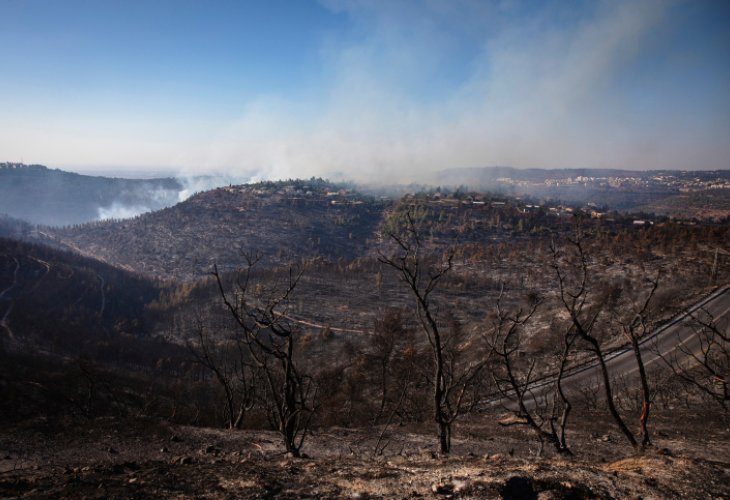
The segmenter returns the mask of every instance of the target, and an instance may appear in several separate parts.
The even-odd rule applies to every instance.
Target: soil
[[[500,427],[500,415],[480,415],[458,428],[450,456],[439,456],[433,435],[425,428],[394,427],[385,434],[385,451],[380,457],[373,454],[381,429],[330,429],[314,431],[304,445],[305,458],[286,457],[275,432],[252,430],[235,431],[174,425],[145,419],[107,418],[84,421],[30,421],[0,429],[0,498],[373,498],[730,498],[730,430],[723,418],[707,420],[693,414],[655,423],[654,444],[642,454],[635,454],[609,425],[591,425],[601,433],[577,432],[568,436],[577,454],[572,457],[555,456],[547,447],[540,457],[534,436],[521,426]]]

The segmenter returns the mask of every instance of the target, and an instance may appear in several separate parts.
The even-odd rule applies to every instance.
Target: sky
[[[35,163],[76,171],[212,173],[274,179],[318,175],[362,181],[397,182],[422,180],[434,172],[452,167],[507,166],[522,168],[730,169],[730,2],[725,0],[498,1],[480,0],[239,0],[0,0],[0,161]]]

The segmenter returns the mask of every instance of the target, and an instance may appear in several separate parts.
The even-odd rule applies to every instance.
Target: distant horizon
[[[102,168],[94,168],[47,165],[36,162],[15,162],[6,160],[0,163],[21,163],[25,165],[40,165],[53,170],[59,170],[82,175],[115,178],[140,179],[206,177],[219,177],[226,176],[234,178],[251,180],[250,176],[240,176],[230,173],[230,169],[212,170],[208,172],[190,173],[181,168],[167,167],[147,167],[143,168],[137,167],[133,168],[122,166],[110,166]],[[610,170],[628,172],[659,172],[663,171],[676,172],[699,172],[728,171],[728,168],[719,169],[626,169],[595,167],[541,167],[537,166],[521,167],[515,167],[507,165],[486,165],[478,166],[448,167],[434,171],[434,174],[443,174],[451,170],[486,169],[497,169],[501,168],[512,169],[519,171],[533,170],[550,171],[587,171]],[[333,171],[329,176],[324,173],[318,177],[329,179],[342,175]],[[335,181],[358,182],[354,179],[340,178]],[[254,181],[265,180],[283,180],[285,179],[253,179]],[[422,182],[414,179],[409,183],[417,183]],[[434,179],[424,179],[426,184]],[[362,184],[376,184],[378,183],[366,182]],[[397,184],[407,184],[410,182],[406,181]],[[298,178],[305,179],[312,176]]]
[[[170,167],[129,168],[121,166],[98,169],[52,167],[48,168],[54,168],[84,175],[138,179],[149,179],[167,177],[193,176],[197,175],[204,176],[211,176],[232,175],[228,172],[236,169],[212,169],[208,172],[203,172],[199,174],[186,174],[186,169]],[[537,166],[515,167],[508,165],[485,165],[479,166],[447,167],[434,171],[434,174],[444,173],[452,170],[475,169],[489,169],[506,168],[521,171],[533,170],[552,171],[564,170],[569,171],[588,171],[609,170],[629,172],[658,172],[662,171],[677,172],[697,172],[730,171],[730,168],[700,169],[671,169],[667,168],[661,169],[628,169],[597,167],[541,167]],[[339,174],[333,171],[329,177],[324,171],[321,175],[317,175],[313,177],[322,177],[326,179]],[[305,179],[313,176],[299,177]],[[282,179],[265,179],[269,180],[284,180]],[[349,181],[354,181],[354,179],[343,179]],[[411,182],[418,183],[415,179]]]

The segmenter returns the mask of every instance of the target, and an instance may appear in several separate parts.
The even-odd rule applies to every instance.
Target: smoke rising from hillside
[[[125,205],[118,202],[114,202],[109,207],[99,207],[97,220],[120,219],[125,219],[132,218],[141,214],[155,210],[149,206],[135,205]]]
[[[208,175],[204,176],[186,176],[178,177],[182,187],[177,196],[177,201],[181,202],[186,200],[196,193],[228,185],[234,185],[247,183],[250,179],[247,177],[241,177],[226,175]]]
[[[126,219],[135,217],[142,214],[172,206],[179,202],[183,202],[196,193],[227,185],[245,183],[249,179],[229,176],[183,176],[176,179],[178,187],[165,187],[151,188],[145,185],[120,193],[120,198],[114,200],[108,205],[98,207],[97,220],[116,219]]]

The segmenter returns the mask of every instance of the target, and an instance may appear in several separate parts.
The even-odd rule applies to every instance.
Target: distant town
[[[627,188],[634,189],[639,188],[646,189],[659,188],[667,190],[675,190],[679,192],[693,192],[711,189],[730,189],[730,171],[703,171],[693,172],[683,171],[675,174],[663,173],[654,175],[650,172],[644,172],[633,175],[609,176],[594,176],[578,175],[574,177],[548,178],[541,182],[532,180],[524,180],[517,178],[501,177],[496,180],[499,184],[526,187],[551,186],[555,187],[562,186],[578,186],[598,188],[612,188],[616,189]]]

